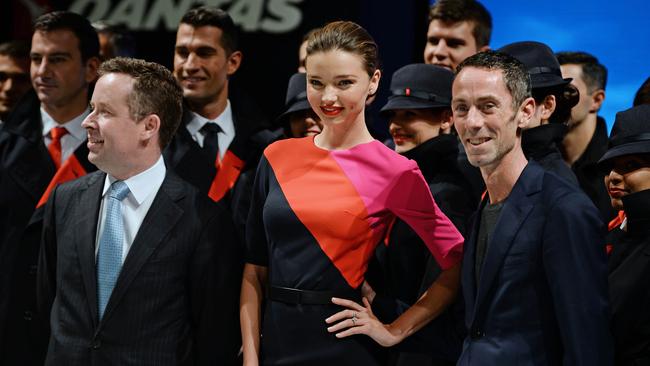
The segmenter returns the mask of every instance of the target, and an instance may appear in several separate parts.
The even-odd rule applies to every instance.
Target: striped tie
[[[124,234],[122,211],[122,200],[129,194],[129,187],[122,181],[115,181],[111,186],[107,196],[106,203],[107,207],[103,231],[100,238],[97,259],[98,302],[99,318],[101,320],[120,272],[122,264],[122,249]]]

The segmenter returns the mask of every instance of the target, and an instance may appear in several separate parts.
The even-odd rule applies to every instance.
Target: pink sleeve
[[[460,233],[446,216],[438,207],[433,198],[429,188],[420,171],[417,167],[413,167],[402,174],[397,180],[392,188],[388,202],[388,208],[397,216],[409,225],[425,243],[443,270],[451,267],[461,261],[464,239]]]

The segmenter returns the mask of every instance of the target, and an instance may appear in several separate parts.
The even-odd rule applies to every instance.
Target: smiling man
[[[45,347],[35,309],[35,269],[40,239],[42,216],[41,206],[45,201],[51,188],[58,183],[78,177],[96,169],[87,159],[86,134],[80,123],[88,113],[89,84],[95,80],[98,63],[98,37],[90,23],[80,15],[68,12],[58,11],[42,15],[35,21],[30,54],[31,61],[30,72],[34,92],[29,92],[15,108],[0,132],[0,207],[6,208],[0,211],[0,265],[2,276],[0,307],[0,364],[41,365]]]
[[[427,41],[424,52],[424,63],[432,64],[447,68],[454,71],[459,63],[475,53],[489,49],[492,26],[491,15],[482,4],[474,0],[438,0],[431,8],[429,14],[429,24],[427,34]]]
[[[460,64],[452,89],[454,122],[471,164],[480,168],[487,187],[487,194],[470,224],[465,245],[461,280],[466,308],[465,320],[468,333],[458,365],[611,365],[613,360],[611,336],[608,327],[607,270],[603,239],[604,229],[597,210],[590,201],[577,187],[525,158],[521,144],[522,131],[534,118],[535,102],[532,97],[530,76],[522,63],[508,54],[488,51],[470,57]]]
[[[243,57],[238,45],[238,30],[229,15],[216,7],[202,6],[189,11],[182,17],[177,33],[174,57],[174,76],[182,87],[184,96],[184,110],[181,126],[164,154],[167,165],[179,175],[215,201],[222,201],[230,210],[243,237],[245,221],[248,210],[252,183],[257,163],[263,149],[273,137],[265,128],[266,122],[259,114],[257,107],[240,94],[232,95],[229,78],[239,69]]]
[[[51,333],[45,365],[229,365],[234,363],[240,342],[227,331],[237,325],[238,305],[222,300],[237,296],[239,289],[237,246],[229,215],[190,185],[166,170],[161,152],[171,139],[180,121],[182,92],[170,72],[161,65],[130,58],[114,58],[101,65],[99,78],[91,101],[92,111],[82,123],[88,134],[89,159],[101,170],[77,180],[58,186],[50,196],[45,211],[43,239],[38,268],[39,282],[38,291],[41,314],[51,314]],[[217,276],[219,269],[228,276]]]

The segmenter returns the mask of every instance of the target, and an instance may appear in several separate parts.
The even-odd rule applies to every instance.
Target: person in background
[[[578,101],[579,97],[577,89],[570,84],[571,79],[562,77],[560,66],[551,49],[546,45],[539,42],[526,41],[513,43],[502,47],[499,51],[511,55],[523,63],[526,67],[531,79],[532,95],[535,101],[535,113],[530,122],[523,128],[522,137],[522,147],[526,158],[536,161],[545,169],[554,173],[577,186],[579,181],[564,160],[560,151],[560,147],[567,129],[567,122],[571,114],[571,109]]]
[[[167,166],[216,202],[221,201],[228,208],[243,241],[246,218],[249,209],[251,192],[256,166],[264,147],[276,136],[267,130],[266,120],[260,116],[259,109],[243,93],[232,93],[230,79],[239,69],[243,55],[239,49],[238,30],[231,17],[224,11],[212,6],[202,6],[189,10],[181,19],[177,32],[174,53],[174,75],[184,91],[184,106],[183,121],[174,138],[163,153]]]
[[[299,47],[298,54],[298,62],[299,60],[298,66],[299,64],[297,71],[299,73],[306,73],[305,64],[305,62],[307,54],[306,50],[307,46],[307,42],[311,35],[318,30],[318,28],[314,28],[308,32],[303,36],[302,41]]]
[[[322,121],[323,131],[316,136],[275,142],[266,149],[259,165],[247,228],[247,253],[241,292],[240,313],[245,365],[268,365],[289,364],[322,365],[345,364],[378,365],[384,362],[378,343],[384,346],[394,345],[440,314],[456,297],[463,237],[436,205],[416,163],[397,154],[372,137],[363,118],[367,97],[375,93],[380,79],[377,45],[365,30],[353,22],[340,21],[328,24],[312,35],[307,45],[307,96],[310,104]],[[360,288],[372,253],[396,217],[400,217],[418,232],[442,268],[442,272],[417,303],[389,325],[378,322],[366,299],[361,306]],[[267,306],[262,319],[262,303]],[[368,334],[371,338],[361,337],[354,334]]]
[[[6,119],[22,97],[31,89],[30,74],[30,47],[29,43],[22,41],[13,41],[0,44],[0,125]]]
[[[451,88],[454,74],[447,69],[438,66],[423,64],[410,64],[399,69],[393,74],[390,85],[391,95],[381,110],[390,122],[389,128],[395,142],[395,151],[417,163],[427,183],[436,203],[460,232],[464,234],[467,221],[476,208],[479,197],[472,197],[470,186],[457,166],[458,144],[454,133],[451,109]],[[370,264],[362,292],[372,305],[374,314],[384,323],[390,323],[419,299],[440,274],[441,269],[416,232],[403,220],[397,219],[390,229],[385,245],[379,245]],[[458,358],[464,336],[462,306],[455,304],[422,329],[396,347],[391,354],[391,365],[454,365]]]
[[[492,18],[488,10],[480,2],[473,0],[438,0],[431,7],[429,13],[429,24],[427,32],[427,39],[424,51],[424,63],[447,68],[454,72],[458,64],[468,57],[478,52],[489,49],[492,27]],[[472,196],[480,196],[485,190],[485,185],[481,177],[480,171],[469,163],[462,144],[459,141],[458,165],[472,187]]]
[[[306,86],[306,78],[305,73],[296,73],[291,76],[288,84],[285,102],[285,111],[275,120],[283,127],[284,135],[287,137],[297,138],[318,135],[322,130],[322,125],[318,116],[311,107],[307,99]]]
[[[30,54],[31,62],[30,73],[33,89],[20,101],[0,131],[0,223],[0,270],[1,276],[0,295],[0,365],[42,365],[46,347],[47,337],[40,320],[45,314],[37,314],[35,294],[37,261],[42,228],[43,206],[52,190],[57,184],[80,177],[97,169],[88,160],[87,135],[80,123],[90,112],[88,106],[91,85],[96,79],[99,46],[96,32],[84,17],[67,11],[55,11],[41,16],[35,21]]]
[[[609,221],[615,214],[612,210],[606,190],[602,183],[603,179],[603,174],[596,164],[606,151],[608,138],[607,133],[607,126],[604,119],[597,115],[605,99],[605,90],[607,79],[607,70],[594,56],[584,52],[560,52],[556,54],[561,68],[563,77],[572,79],[572,83],[579,91],[579,102],[571,111],[571,116],[568,122],[568,130],[562,142],[561,148],[564,159],[574,172],[582,189],[590,198],[599,210],[604,221]]]
[[[625,111],[617,113],[608,149],[598,163],[606,174],[605,180],[611,200],[612,206],[625,212],[625,219],[620,227],[621,234],[613,244],[609,258],[609,291],[612,315],[611,327],[614,339],[615,366],[645,365],[650,363],[650,315],[647,311],[650,307],[650,289],[647,285],[650,281],[650,105],[641,105]]]
[[[459,65],[452,89],[452,109],[456,128],[471,163],[480,168],[487,187],[487,193],[468,227],[461,277],[465,309],[465,323],[468,331],[458,365],[590,365],[611,365],[613,357],[607,297],[607,271],[602,222],[593,204],[576,186],[526,159],[521,144],[521,132],[534,117],[536,110],[531,91],[529,71],[523,63],[506,53],[487,51],[472,56]]]
[[[136,42],[134,37],[128,28],[122,24],[112,24],[106,21],[97,21],[92,24],[98,34],[100,46],[100,56],[102,60],[107,60],[116,57],[136,57]]]
[[[424,51],[424,63],[433,64],[455,71],[458,64],[468,57],[478,52],[489,49],[492,27],[492,18],[487,9],[480,2],[473,0],[438,0],[431,7],[429,13],[429,24],[427,32],[427,40]]]

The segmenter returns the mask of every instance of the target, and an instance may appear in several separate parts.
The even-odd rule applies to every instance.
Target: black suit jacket
[[[56,173],[56,168],[43,141],[40,102],[32,90],[21,101],[0,131],[0,344],[0,364],[42,365],[47,339],[36,313],[35,289],[36,283],[36,266],[40,244],[42,221],[42,209],[36,209],[37,204]],[[87,145],[83,143],[74,151],[74,156],[84,170],[89,172],[97,169],[87,160],[88,152]]]
[[[236,169],[238,174],[229,180],[230,188],[223,197],[219,199],[230,211],[241,239],[244,239],[246,219],[250,205],[250,200],[257,164],[265,147],[271,142],[279,137],[268,130],[267,122],[258,112],[257,108],[240,95],[234,95],[230,99],[235,131],[235,137],[227,151],[243,163]],[[201,192],[207,195],[217,172],[214,161],[206,157],[197,142],[193,139],[185,126],[192,120],[192,114],[187,105],[185,105],[181,124],[172,141],[163,153],[167,167],[172,170],[179,176],[197,188]]]
[[[612,314],[612,328],[615,344],[615,365],[622,366],[650,365],[650,206],[650,189],[623,196],[623,203],[627,217],[627,230],[614,245],[609,261],[609,279]]]
[[[137,234],[126,258],[102,319],[98,321],[95,244],[101,197],[105,174],[97,172],[57,188],[47,203],[38,272],[39,284],[38,291],[39,305],[44,313],[51,307],[51,333],[46,365],[228,365],[234,362],[240,346],[240,338],[233,336],[238,328],[238,304],[242,261],[228,215],[206,197],[171,173],[167,174]]]
[[[612,340],[608,327],[609,312],[607,290],[607,272],[605,251],[603,245],[605,231],[597,210],[587,196],[575,186],[531,161],[523,171],[503,204],[502,210],[488,242],[486,253],[478,284],[476,280],[475,261],[480,215],[474,215],[465,243],[461,280],[466,309],[466,325],[470,333],[464,343],[458,366],[480,365],[519,366],[525,365],[610,366],[613,358]]]

